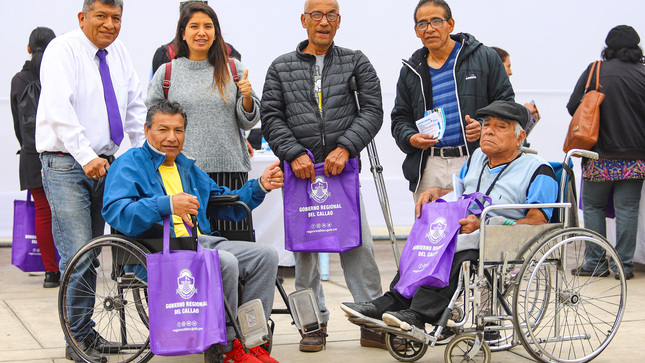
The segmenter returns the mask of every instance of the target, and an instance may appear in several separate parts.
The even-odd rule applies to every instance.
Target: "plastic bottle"
[[[261,144],[261,150],[268,151],[272,150],[271,149],[269,146],[268,142],[266,141],[264,137],[262,137]]]
[[[319,259],[321,275],[321,280],[324,281],[328,281],[329,279],[329,253],[319,253]]]

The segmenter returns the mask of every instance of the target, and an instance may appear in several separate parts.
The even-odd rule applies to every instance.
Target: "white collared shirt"
[[[36,148],[38,152],[62,152],[69,153],[83,166],[100,155],[114,155],[119,148],[111,139],[103,86],[99,70],[98,48],[78,29],[58,37],[50,42],[43,56],[40,74],[42,88],[36,118]],[[124,130],[129,136],[131,143],[134,147],[141,146],[145,140],[143,123],[144,125],[147,110],[142,100],[142,88],[128,53],[121,41],[117,39],[105,49],[109,52],[106,58],[115,92]]]

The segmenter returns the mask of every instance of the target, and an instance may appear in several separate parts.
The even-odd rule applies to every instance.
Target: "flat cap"
[[[610,30],[606,38],[605,42],[608,47],[615,49],[632,48],[636,48],[640,42],[640,38],[638,34],[634,28],[630,26],[626,25],[619,25]]]
[[[487,106],[476,111],[476,117],[478,118],[486,116],[491,116],[516,121],[525,129],[529,119],[529,112],[527,108],[522,105],[512,101],[497,100]]]

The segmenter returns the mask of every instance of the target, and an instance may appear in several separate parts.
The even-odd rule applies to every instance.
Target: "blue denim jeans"
[[[635,251],[638,223],[639,205],[643,180],[620,180],[600,182],[583,181],[582,196],[583,204],[584,226],[606,237],[606,210],[610,191],[614,186],[613,200],[616,217],[616,249],[621,259],[625,273],[633,272],[634,264],[632,260]],[[588,270],[592,270],[604,256],[602,251],[587,246],[585,253],[585,263],[582,267]]]
[[[52,231],[55,244],[61,258],[59,263],[60,271],[64,272],[70,259],[84,246],[92,239],[103,234],[105,223],[101,213],[103,199],[104,179],[95,180],[86,176],[81,166],[71,155],[41,154],[41,159],[43,175],[43,185],[51,208],[52,218]],[[94,291],[96,287],[96,274],[95,269],[98,264],[98,260],[90,254],[85,254],[87,260],[78,265],[70,279],[67,291],[75,291],[76,285],[81,293],[72,294],[67,298],[68,316],[74,319],[70,321],[70,329],[76,339],[82,339],[92,332],[94,323],[91,319],[94,305],[94,294],[87,291]]]

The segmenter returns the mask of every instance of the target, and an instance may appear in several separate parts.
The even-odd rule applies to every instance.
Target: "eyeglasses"
[[[433,29],[441,28],[443,26],[443,22],[450,20],[448,19],[434,19],[428,22],[418,22],[416,25],[417,30],[422,31],[428,30],[427,29],[429,24]]]
[[[317,21],[321,21],[324,15],[326,17],[328,22],[335,22],[340,16],[338,13],[334,12],[323,13],[318,11],[313,11],[315,12],[305,12],[304,14],[310,15],[312,20]]]

